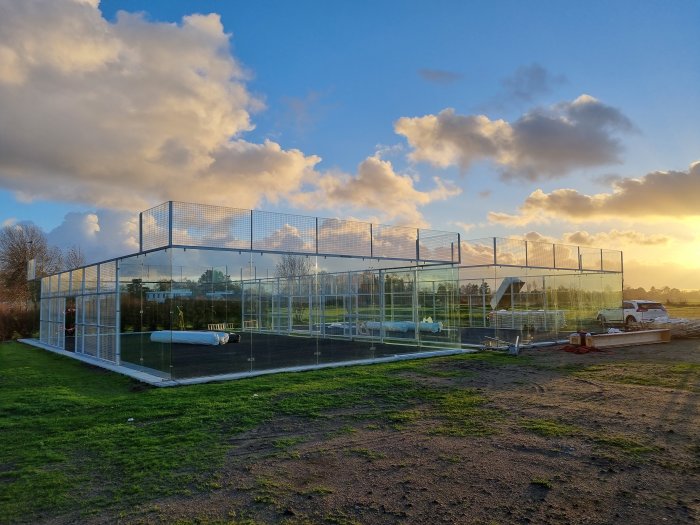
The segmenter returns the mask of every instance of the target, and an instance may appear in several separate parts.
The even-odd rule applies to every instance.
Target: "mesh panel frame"
[[[494,238],[485,238],[483,239],[462,241],[461,254],[462,252],[462,265],[468,266],[473,265],[487,265],[494,264]]]
[[[53,296],[57,294],[58,293],[59,279],[59,274],[55,274],[49,277],[50,283],[49,296]]]
[[[102,294],[97,297],[99,297],[99,303],[100,307],[99,312],[99,326],[109,326],[114,327],[116,324],[116,294]]]
[[[72,271],[70,293],[73,295],[82,294],[83,286],[84,271],[81,267],[81,269],[76,269]]]
[[[251,227],[251,210],[181,202],[173,202],[172,233],[172,239],[173,245],[211,247],[215,248],[250,249]]]
[[[98,286],[98,264],[93,266],[89,266],[84,269],[84,293],[93,293],[97,292]]]
[[[318,253],[326,255],[339,255],[365,257],[373,257],[372,242],[373,226],[367,223],[330,218],[318,219]]]
[[[622,270],[622,252],[617,250],[601,250],[602,261],[603,269],[604,271],[621,272]]]
[[[83,329],[83,353],[84,353],[93,357],[98,357],[98,328],[95,326],[84,326]]]
[[[142,212],[140,220],[141,251],[148,251],[169,246],[214,248],[336,256],[367,257],[411,261],[417,260],[416,239],[420,237],[423,252],[419,260],[438,263],[453,263],[459,261],[459,234],[434,230],[418,230],[410,227],[390,226],[331,218],[325,218],[171,201]]]
[[[416,246],[417,234],[418,230],[414,228],[382,225],[373,225],[373,256],[381,258],[391,258],[409,260],[417,260]]]
[[[252,250],[269,251],[279,251],[297,253],[316,254],[316,219],[313,217],[269,212],[253,211],[252,216]]]
[[[552,268],[554,267],[554,245],[551,243],[547,243],[535,241],[527,241],[528,266]]]
[[[554,244],[555,266],[556,269],[579,269],[578,247],[569,245]]]
[[[99,328],[99,357],[112,362],[116,362],[116,331],[112,329]]]
[[[169,226],[170,221],[169,204],[167,202],[142,212],[140,221],[141,225],[141,250],[145,251],[165,247],[169,244]]]
[[[419,229],[419,253],[421,261],[436,262],[459,262],[459,242],[460,238],[457,233],[433,230]]]
[[[594,248],[588,247],[580,247],[579,250],[581,265],[581,270],[589,270],[600,271],[602,270],[601,251],[602,250]]]
[[[112,292],[116,290],[116,261],[108,261],[110,262],[103,263],[99,265],[99,292]]]
[[[527,249],[525,241],[516,239],[500,238],[496,238],[496,264],[500,265],[521,266],[527,266]]]

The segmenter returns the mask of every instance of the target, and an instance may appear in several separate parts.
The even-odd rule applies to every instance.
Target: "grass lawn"
[[[447,417],[455,410],[456,394],[416,382],[397,372],[431,373],[430,361],[417,361],[267,376],[224,383],[165,389],[147,387],[128,378],[15,342],[0,343],[0,431],[3,443],[0,454],[0,516],[9,521],[30,521],[48,511],[93,513],[135,505],[161,496],[202,492],[217,484],[216,473],[230,448],[231,438],[277,416],[318,417],[322,412],[345,407],[364,408],[368,412],[390,415],[407,412],[412,405],[432,400]],[[460,398],[469,398],[468,412],[477,416],[481,399],[464,391]],[[474,427],[485,432],[483,421]]]
[[[695,523],[700,515],[700,459],[698,413],[700,389],[700,342],[689,340],[580,355],[553,348],[528,350],[516,358],[502,353],[485,353],[264,376],[228,382],[160,389],[43,350],[13,342],[0,344],[0,523],[113,523],[245,524],[264,523],[302,524],[473,523]]]
[[[700,304],[691,303],[686,305],[666,305],[666,308],[670,317],[677,318],[700,319]]]

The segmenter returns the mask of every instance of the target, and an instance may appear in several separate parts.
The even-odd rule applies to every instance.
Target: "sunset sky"
[[[0,225],[30,221],[45,229],[52,244],[81,246],[89,262],[137,251],[136,213],[168,199],[419,226],[460,232],[463,238],[513,237],[624,250],[626,285],[700,289],[700,3],[696,0],[652,1],[347,1],[244,2],[112,0],[0,0]]]

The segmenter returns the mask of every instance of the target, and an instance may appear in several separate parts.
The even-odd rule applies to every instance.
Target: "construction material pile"
[[[673,338],[696,338],[700,337],[700,319],[669,318],[662,321],[656,321],[648,325],[648,328],[653,329],[657,329],[666,328],[670,330],[671,336]]]

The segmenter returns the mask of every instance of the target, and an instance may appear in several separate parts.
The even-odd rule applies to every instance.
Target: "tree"
[[[198,279],[198,283],[202,289],[208,292],[222,292],[233,291],[234,285],[229,275],[225,275],[221,270],[215,269],[207,269]]]
[[[311,264],[308,257],[286,254],[282,255],[276,266],[275,272],[277,277],[283,278],[287,280],[286,287],[286,293],[289,295],[294,295],[294,288],[293,279],[310,274]],[[301,323],[303,318],[304,306],[298,301],[292,301],[292,314],[295,323]],[[302,293],[300,289],[298,293]]]
[[[475,283],[468,283],[460,286],[460,295],[465,297],[472,295],[481,295],[479,286]]]
[[[20,224],[3,227],[0,231],[0,304],[0,338],[34,335],[38,324],[39,283],[35,281],[27,282],[27,267],[30,260],[35,260],[34,273],[37,278],[60,271],[62,263],[61,251],[57,248],[49,247],[44,234],[39,228],[31,224]]]
[[[308,257],[286,254],[281,256],[280,261],[277,263],[275,272],[277,277],[285,278],[289,279],[305,275],[309,275],[311,270],[311,263]]]
[[[484,295],[489,295],[491,292],[490,286],[488,282],[484,281],[483,281],[479,288],[479,293],[481,293]]]
[[[143,281],[139,278],[134,278],[136,279],[132,279],[130,283],[126,285],[126,289],[128,294],[136,298],[140,298],[143,294],[150,290],[149,287],[143,285]]]
[[[216,269],[208,269],[199,277],[198,282],[200,284],[207,284],[223,282],[231,278],[227,276],[220,270]]]
[[[70,270],[81,267],[85,265],[85,258],[83,252],[79,246],[73,245],[66,250],[64,257],[64,267],[66,270]]]
[[[7,298],[16,301],[26,301],[29,296],[29,290],[27,284],[27,265],[30,260],[35,259],[35,277],[38,278],[59,272],[63,265],[63,259],[60,249],[48,245],[45,235],[41,229],[32,224],[18,224],[4,227],[0,231],[0,283],[3,287]]]

